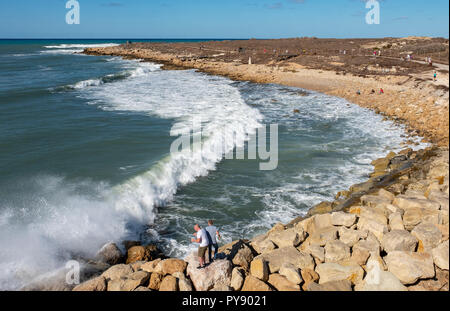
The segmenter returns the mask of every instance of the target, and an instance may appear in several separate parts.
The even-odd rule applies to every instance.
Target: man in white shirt
[[[213,225],[213,220],[209,220],[208,223],[208,227],[205,228],[206,230],[209,234],[211,238],[211,243],[208,247],[209,260],[210,264],[215,258],[218,252],[218,246],[217,239],[220,240],[221,238],[220,234],[216,226]],[[212,247],[214,247],[214,257],[212,257]]]
[[[194,230],[197,232],[193,235],[197,237],[196,238],[192,238],[192,242],[200,243],[198,250],[198,254],[199,260],[200,265],[196,269],[201,269],[205,267],[205,255],[208,248],[209,243],[207,235],[206,230],[201,228],[197,223],[194,227]]]

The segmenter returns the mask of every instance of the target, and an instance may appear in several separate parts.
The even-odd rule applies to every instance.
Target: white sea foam
[[[153,72],[160,70],[161,65],[157,64],[149,63],[143,63],[136,66],[136,62],[132,62],[133,66],[130,66],[130,62],[121,62],[125,64],[127,69],[121,72],[114,74],[110,74],[105,76],[101,78],[84,80],[79,82],[62,87],[56,89],[73,89],[78,90],[90,87],[100,86],[104,84],[104,83],[113,82],[131,77],[137,77],[144,76]]]
[[[56,45],[44,46],[45,48],[52,49],[71,49],[75,48],[80,49],[88,48],[92,48],[109,47],[117,46],[120,44],[112,43],[106,43],[104,44],[64,44]]]
[[[75,89],[79,89],[88,87],[93,86],[98,86],[104,83],[103,82],[101,79],[88,79],[90,80],[81,81],[73,85],[74,90]]]
[[[40,54],[46,55],[45,54],[51,55],[66,54],[72,54],[79,53],[83,52],[83,49],[58,49],[56,50],[46,50],[40,51]]]
[[[87,48],[102,47],[108,47],[117,46],[120,44],[110,43],[106,43],[104,44],[66,44],[54,45],[44,46],[47,50],[40,51],[40,54],[48,54],[52,55],[65,54],[71,54],[84,52],[82,51]]]
[[[217,146],[224,146],[226,153],[235,147],[234,134],[244,140],[258,128],[263,117],[257,110],[246,105],[237,89],[231,86],[230,80],[198,74],[192,71],[162,71],[157,75],[145,75],[139,70],[132,77],[119,84],[109,84],[86,93],[89,98],[93,98],[95,103],[108,110],[141,112],[164,118],[175,119],[174,134],[186,132],[191,128],[191,118],[200,118],[203,124],[203,131],[211,134],[203,140],[203,147],[201,151],[192,155],[185,151],[171,154],[146,173],[134,178],[114,189],[120,193],[116,208],[130,208],[137,211],[142,210],[142,206],[146,207],[145,212],[156,206],[162,206],[171,200],[179,187],[195,181],[197,177],[206,175],[209,171],[214,170],[217,163],[223,158],[223,154]],[[124,93],[122,89],[127,89],[132,91]]]

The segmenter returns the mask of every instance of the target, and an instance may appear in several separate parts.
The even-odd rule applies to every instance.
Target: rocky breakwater
[[[204,269],[197,269],[198,263],[195,253],[188,255],[185,260],[166,258],[151,246],[135,246],[128,248],[127,256],[122,256],[114,245],[105,246],[100,253],[101,262],[115,263],[101,274],[75,287],[76,291],[244,291],[422,291],[449,290],[449,153],[447,148],[430,148],[419,151],[405,150],[374,161],[375,171],[367,182],[352,186],[349,190],[338,193],[335,201],[321,203],[311,209],[305,217],[299,217],[288,224],[277,224],[266,233],[249,240],[239,240],[220,247],[219,258]]]

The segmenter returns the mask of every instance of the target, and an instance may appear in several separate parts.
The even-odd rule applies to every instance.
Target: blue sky
[[[381,23],[377,25],[366,25],[365,16],[368,11],[365,7],[365,0],[164,0],[78,0],[81,8],[79,25],[67,25],[64,19],[68,10],[65,6],[67,0],[0,0],[0,38],[280,38],[310,36],[343,38],[347,37],[398,37],[412,35],[442,37],[449,37],[449,4],[447,0],[420,1],[416,0],[380,0],[381,12]]]

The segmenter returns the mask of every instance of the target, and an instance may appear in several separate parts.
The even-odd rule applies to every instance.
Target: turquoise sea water
[[[183,257],[196,246],[189,243],[193,224],[213,218],[222,232],[224,243],[242,237],[249,238],[266,230],[278,221],[287,222],[320,201],[332,199],[335,193],[367,178],[372,160],[400,147],[403,140],[403,129],[366,110],[340,99],[309,91],[277,85],[238,82],[189,70],[177,71],[164,71],[156,64],[121,59],[116,57],[102,57],[74,54],[86,47],[123,43],[125,40],[0,40],[0,264],[5,268],[0,271],[0,289],[16,289],[41,274],[60,267],[76,253],[91,257],[105,242],[132,239],[158,243],[169,255]],[[239,139],[245,140],[259,128],[267,124],[278,124],[278,168],[271,171],[259,171],[260,160],[226,160],[216,147],[220,143],[232,152],[235,142],[228,130],[232,128]],[[179,134],[189,130],[193,118],[201,121],[203,129],[209,133],[202,138],[204,152],[190,157],[185,154],[170,154],[170,147]]]

